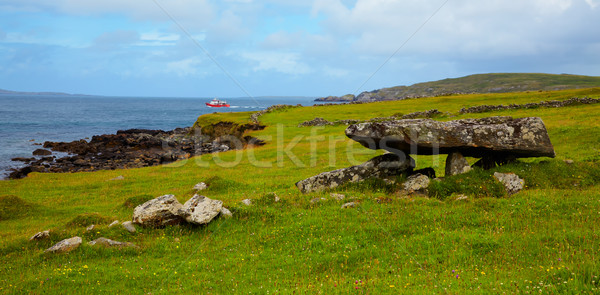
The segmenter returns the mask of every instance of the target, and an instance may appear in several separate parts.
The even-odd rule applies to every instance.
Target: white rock
[[[226,218],[231,218],[232,216],[232,212],[226,208],[224,207],[222,207],[220,212],[221,216],[225,217]]]
[[[455,200],[458,201],[463,200],[467,200],[468,198],[468,196],[462,194],[458,194],[460,195],[457,195]]]
[[[110,224],[108,226],[109,228],[118,224],[119,224],[119,220],[116,220],[114,221]]]
[[[340,201],[345,199],[345,195],[342,194],[332,193],[329,195],[336,200]]]
[[[164,195],[148,201],[136,207],[134,210],[132,221],[143,226],[158,227],[180,223],[183,219],[177,214],[182,207],[174,195]]]
[[[410,176],[409,176],[405,182],[403,184],[404,189],[409,193],[412,193],[418,191],[426,190],[430,183],[430,179],[426,176],[421,174],[415,174]]]
[[[136,231],[136,229],[132,221],[127,221],[122,223],[123,228],[127,230],[127,231],[131,233],[135,233]]]
[[[524,188],[524,180],[520,178],[519,177],[519,176],[513,173],[503,173],[495,172],[494,177],[504,185],[506,190],[509,195],[512,195],[520,191]]]
[[[246,205],[246,206],[250,206],[252,205],[252,201],[249,199],[245,199],[241,201],[243,202],[242,203]]]
[[[126,242],[122,242],[116,241],[102,237],[99,238],[92,241],[88,242],[88,245],[92,246],[97,245],[101,245],[107,247],[115,247],[119,248],[128,247],[136,247],[134,244]]]
[[[79,247],[82,242],[81,238],[76,236],[68,239],[63,240],[59,242],[53,246],[45,250],[46,253],[64,253],[69,252]]]
[[[93,230],[95,227],[95,225],[93,224],[89,226],[86,228],[86,232],[87,230],[88,232]]]
[[[198,191],[207,189],[208,186],[203,182],[199,182],[201,183],[197,183],[193,188],[193,189]]]
[[[51,231],[47,230],[45,231],[39,232],[34,235],[30,238],[30,241],[36,241],[45,239],[49,238],[50,232]]]
[[[121,176],[118,176],[109,180],[113,181],[122,180],[126,179],[124,177],[124,176],[120,175]]]
[[[342,209],[351,208],[357,207],[355,206],[358,205],[354,202],[348,202],[350,203],[346,203],[341,206]]]
[[[200,225],[208,223],[221,212],[223,202],[219,200],[213,200],[207,197],[198,195],[194,195],[191,199],[188,200],[178,212],[178,215],[184,218],[187,222]]]

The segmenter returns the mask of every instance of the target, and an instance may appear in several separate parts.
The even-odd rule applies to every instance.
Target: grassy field
[[[525,103],[585,96],[600,98],[600,88],[563,91],[451,96],[366,104],[294,108],[265,114],[259,120],[268,127],[249,134],[267,141],[266,146],[203,156],[162,166],[125,170],[67,174],[32,174],[21,180],[0,181],[0,294],[115,293],[119,294],[208,293],[215,294],[234,293],[369,294],[424,293],[474,294],[507,293],[595,294],[600,293],[600,234],[597,230],[600,218],[600,104],[458,115],[459,108],[485,104]],[[346,195],[344,202],[335,200],[326,192],[302,195],[294,186],[295,182],[319,173],[360,163],[380,153],[368,150],[344,137],[345,126],[296,127],[300,123],[320,116],[328,120],[364,119],[435,109],[445,113],[437,120],[447,120],[504,115],[517,117],[538,116],[545,121],[558,158],[527,159],[489,171],[475,170],[467,174],[448,178],[432,189],[437,195],[430,197],[398,197],[398,187],[373,180],[337,188],[335,192]],[[201,180],[211,185],[204,195],[221,200],[233,213],[233,219],[218,219],[205,226],[177,226],[160,229],[140,229],[132,235],[119,227],[107,228],[112,220],[130,221],[134,206],[144,200],[166,194],[174,194],[183,203],[194,194],[192,187]],[[509,197],[497,192],[492,177],[494,171],[514,172],[526,180],[526,190]],[[49,255],[42,252],[58,241],[77,235],[82,236],[85,244],[69,254]],[[85,243],[101,236],[138,245],[139,249],[108,249],[91,247]],[[227,120],[243,124],[250,113],[202,115],[197,126]],[[445,157],[417,156],[417,168],[434,167],[439,176],[443,176]],[[29,242],[29,236],[46,229],[54,231],[49,241]],[[359,205],[355,208],[341,210],[341,204],[355,200]],[[247,198],[253,199],[253,206],[247,207],[239,202]],[[468,200],[455,200],[458,193],[467,194]],[[97,225],[91,233],[84,230],[91,222]],[[310,200],[322,197],[327,199],[313,204]],[[125,180],[109,180],[121,174]],[[574,164],[565,164],[564,159],[572,159]],[[275,203],[273,192],[282,200]]]

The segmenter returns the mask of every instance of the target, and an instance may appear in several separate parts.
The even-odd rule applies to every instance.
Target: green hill
[[[381,89],[362,93],[355,97],[351,95],[349,96],[320,98],[319,101],[375,101],[398,100],[410,98],[458,94],[483,93],[501,93],[527,91],[548,91],[594,87],[600,87],[600,77],[562,74],[516,73],[494,73],[490,74],[479,74],[456,78],[451,78],[437,81],[420,83],[409,86],[399,86]]]

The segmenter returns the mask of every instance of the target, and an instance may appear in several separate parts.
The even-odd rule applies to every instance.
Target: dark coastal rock
[[[403,156],[390,153],[378,156],[360,165],[350,167],[322,173],[298,182],[295,185],[304,193],[318,191],[337,187],[346,183],[353,182],[359,182],[371,177],[385,178],[386,177],[399,175],[403,173],[411,171],[415,164],[414,160],[407,156]]]
[[[11,161],[17,161],[27,163],[31,162],[36,160],[36,158],[17,157],[16,158],[12,158]]]
[[[412,119],[382,122],[362,123],[349,126],[346,130],[346,135],[366,147],[373,149],[383,149],[396,153],[419,154],[427,155],[460,152],[463,156],[480,157],[492,155],[498,158],[509,156],[520,157],[554,157],[555,153],[543,121],[539,118],[533,117],[513,119],[512,117],[490,117],[479,119],[467,119],[444,122],[435,121],[430,119]]]
[[[178,128],[170,131],[138,129],[120,130],[115,134],[110,134],[94,136],[89,141],[81,140],[70,142],[44,142],[44,148],[59,152],[65,152],[71,155],[56,159],[49,157],[38,159],[14,158],[30,165],[13,171],[8,178],[15,179],[26,177],[30,172],[47,172],[56,173],[137,168],[169,163],[203,154],[243,148],[247,146],[257,146],[264,145],[264,141],[248,136],[244,136],[245,130],[259,130],[265,126],[257,124],[236,125],[229,122],[220,122],[206,127],[208,134],[191,128]]]
[[[47,156],[52,155],[52,152],[48,150],[42,149],[37,149],[31,153],[35,156]]]

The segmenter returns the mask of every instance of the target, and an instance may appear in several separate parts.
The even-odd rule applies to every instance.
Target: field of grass
[[[162,166],[137,169],[66,174],[31,174],[25,179],[0,182],[0,294],[124,293],[130,294],[210,293],[393,294],[400,293],[509,293],[596,294],[600,291],[600,234],[597,230],[600,219],[600,104],[458,115],[459,108],[485,104],[525,103],[585,96],[600,98],[600,88],[567,91],[448,96],[366,104],[294,108],[265,114],[259,120],[268,127],[249,134],[268,142],[265,146],[198,157]],[[382,152],[368,150],[344,137],[345,126],[296,127],[300,123],[320,116],[328,120],[364,119],[435,109],[445,113],[439,120],[507,115],[516,117],[539,116],[545,122],[558,158],[527,159],[488,171],[475,170],[465,175],[449,177],[432,189],[433,197],[398,197],[398,186],[375,181],[340,187],[333,191],[345,195],[347,200],[337,201],[329,196],[330,192],[301,194],[293,183],[319,173],[360,163]],[[132,235],[119,227],[107,227],[112,220],[130,220],[135,205],[159,195],[173,194],[183,203],[194,194],[192,187],[202,180],[211,186],[202,194],[222,201],[233,213],[233,219],[218,219],[205,226],[176,226],[159,229],[139,229]],[[526,190],[509,197],[494,190],[493,171],[514,172],[526,180]],[[85,243],[70,254],[50,255],[42,252],[58,241],[77,235],[82,237]],[[138,245],[139,249],[107,249],[88,246],[87,242],[101,236]],[[203,115],[197,124],[201,126],[222,120],[243,123],[250,113]],[[417,168],[434,167],[439,176],[443,176],[445,160],[443,156],[417,156]],[[27,241],[34,233],[48,229],[52,230],[51,240],[38,242]],[[358,207],[341,210],[342,203],[356,200]],[[253,200],[254,205],[248,208],[239,202],[247,197]],[[467,200],[455,200],[458,193],[468,195]],[[93,231],[85,232],[91,222],[97,225]],[[313,204],[312,199],[322,197],[327,199]],[[121,174],[125,180],[109,180]],[[574,164],[565,164],[564,159],[572,159]],[[275,203],[273,192],[282,200]]]

